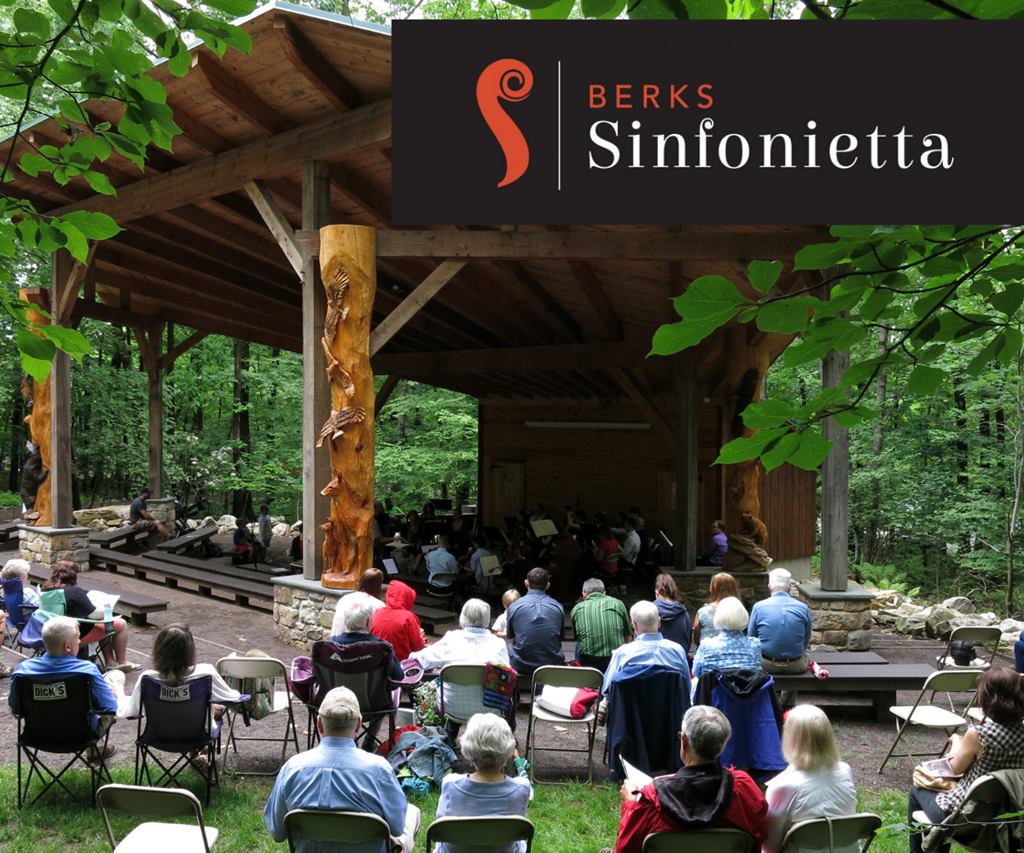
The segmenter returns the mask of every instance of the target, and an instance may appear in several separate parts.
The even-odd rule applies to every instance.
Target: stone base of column
[[[855,583],[849,582],[847,590],[840,592],[823,590],[820,583],[794,583],[794,594],[808,605],[812,612],[812,645],[829,645],[840,651],[870,651],[873,620],[871,606],[874,595]]]
[[[151,498],[147,499],[147,511],[152,515],[154,519],[162,523],[170,532],[173,528],[175,523],[176,514],[174,504],[174,498],[170,497],[164,497],[160,498]]]
[[[692,610],[698,609],[708,603],[710,592],[710,583],[713,576],[723,571],[720,567],[698,567],[691,571],[681,572],[674,569],[662,568],[661,570],[672,575],[676,582],[682,602]],[[768,572],[726,572],[735,578],[739,587],[742,599],[748,610],[755,602],[769,597]]]
[[[64,528],[59,528],[48,526],[35,527],[19,524],[20,556],[27,561],[51,569],[60,561],[69,560],[75,563],[80,573],[89,570],[89,528],[79,526]]]

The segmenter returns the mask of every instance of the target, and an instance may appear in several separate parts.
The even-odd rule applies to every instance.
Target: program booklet
[[[922,762],[919,766],[936,776],[955,779],[961,778],[962,774],[955,773],[947,758],[943,758],[945,757]]]

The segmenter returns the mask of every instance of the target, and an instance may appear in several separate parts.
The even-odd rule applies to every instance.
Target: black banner
[[[436,224],[683,224],[1019,221],[1024,161],[1019,155],[1019,54],[1024,22],[662,22],[644,21],[487,22],[409,21],[394,25],[393,129],[393,216],[397,226]]]

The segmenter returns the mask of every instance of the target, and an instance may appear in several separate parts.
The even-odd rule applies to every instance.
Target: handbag
[[[913,775],[913,785],[920,789],[924,789],[944,793],[952,792],[956,787],[959,780],[952,778],[940,776],[934,774],[923,766],[919,764],[914,768]]]
[[[950,643],[950,654],[955,665],[960,666],[970,666],[974,660],[975,654],[975,644],[972,642],[956,640]]]

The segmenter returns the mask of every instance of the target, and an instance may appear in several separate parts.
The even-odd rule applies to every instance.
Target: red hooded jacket
[[[397,661],[405,661],[412,652],[422,650],[425,644],[418,617],[410,611],[416,597],[416,592],[402,581],[394,580],[389,582],[385,597],[385,607],[377,611],[372,622],[371,634],[392,644]]]

